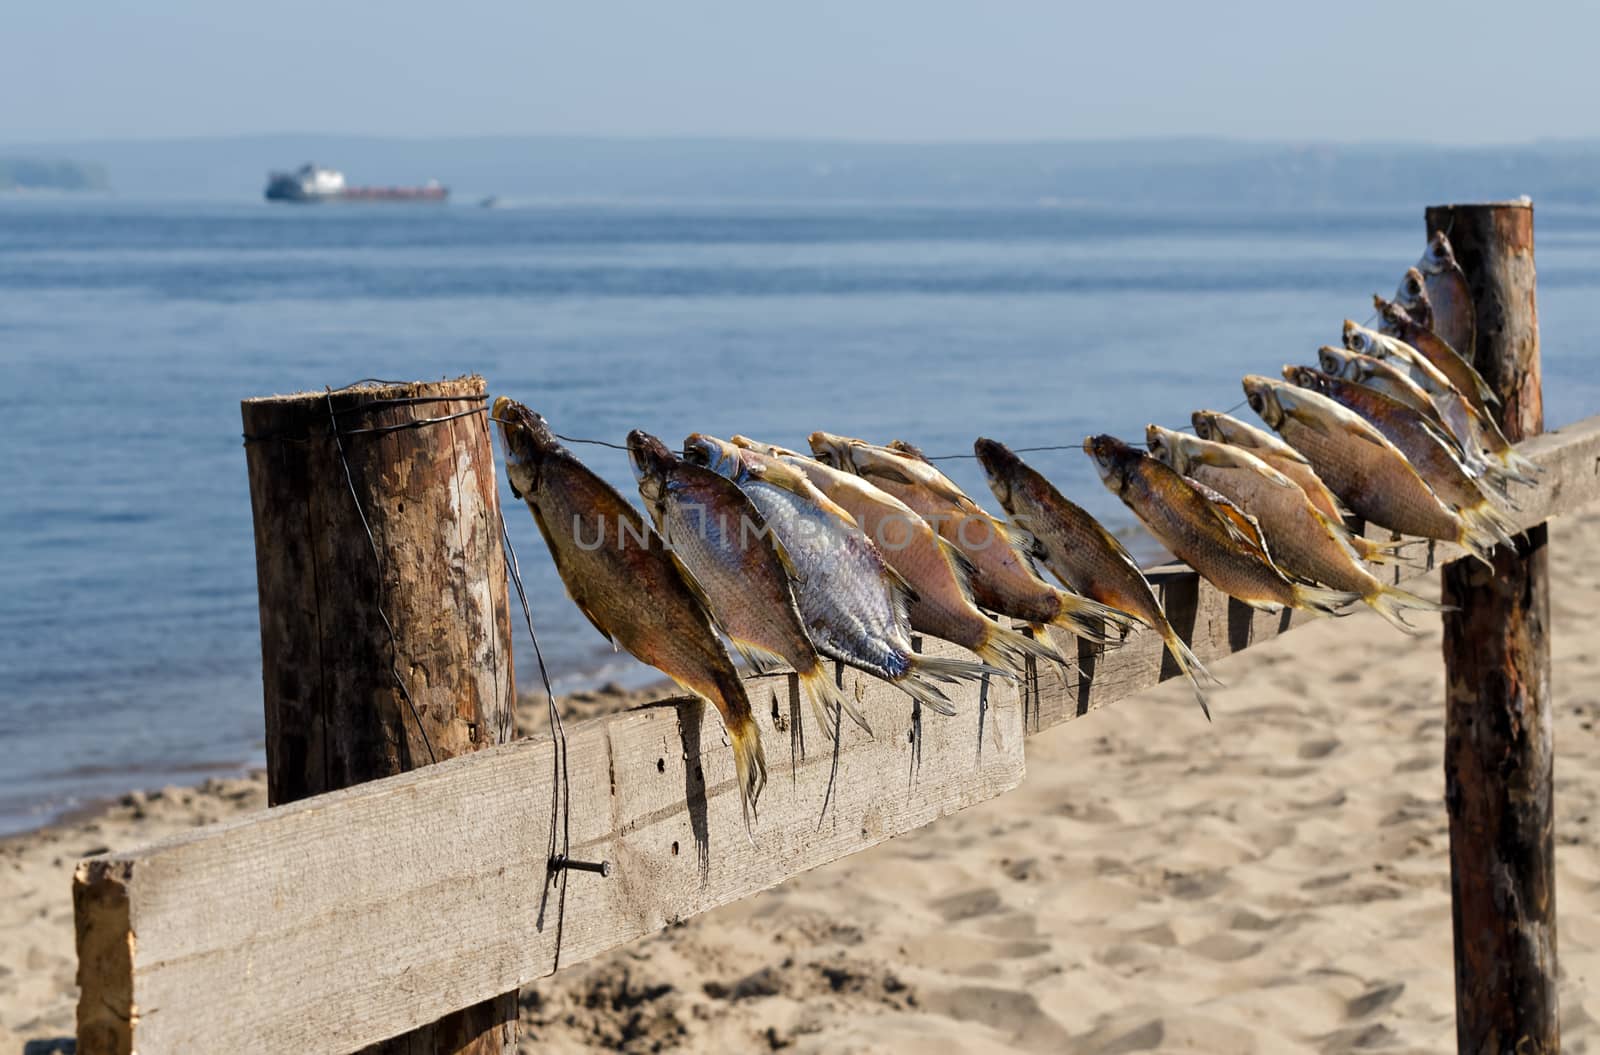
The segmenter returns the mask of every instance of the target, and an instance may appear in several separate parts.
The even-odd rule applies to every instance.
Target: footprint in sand
[[[1002,906],[1002,900],[998,891],[992,888],[981,888],[949,896],[935,901],[929,906],[947,922],[954,922],[997,912]]]
[[[923,1005],[929,1011],[959,1020],[980,1022],[1007,1037],[1013,1046],[1024,1050],[1059,1052],[1066,1049],[1071,1036],[1059,1023],[1042,1009],[1034,996],[1021,990],[975,986],[963,986],[943,992],[931,993],[924,998]]]

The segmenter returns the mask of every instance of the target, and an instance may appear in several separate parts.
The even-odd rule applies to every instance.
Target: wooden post
[[[507,580],[501,549],[497,482],[481,377],[433,383],[388,385],[247,400],[242,407],[256,540],[270,803],[276,805],[402,772],[512,739],[515,698]],[[500,1055],[513,1049],[518,993],[512,991],[365,1050],[372,1055]]]
[[[1550,690],[1549,593],[1545,524],[1521,535],[1517,548],[1496,547],[1492,572],[1474,560],[1459,559],[1442,569],[1442,598],[1459,609],[1443,616],[1447,698],[1445,772],[1450,835],[1458,1052],[1546,1055],[1559,1051],[1552,789],[1553,739]],[[1475,364],[1501,400],[1499,423],[1513,443],[1543,431],[1532,204],[1512,203],[1431,207],[1425,215],[1428,234],[1441,230],[1449,237],[1474,298],[1478,334]]]

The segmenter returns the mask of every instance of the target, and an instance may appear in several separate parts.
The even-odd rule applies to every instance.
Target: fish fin
[[[1383,585],[1381,589],[1367,595],[1363,598],[1369,606],[1387,621],[1409,635],[1419,636],[1426,632],[1405,620],[1402,613],[1407,610],[1416,610],[1434,612],[1445,612],[1457,610],[1455,606],[1434,602],[1393,586]]]
[[[1458,515],[1481,532],[1499,542],[1515,548],[1515,536],[1520,533],[1520,528],[1486,498],[1476,507],[1458,509]]]
[[[754,843],[753,827],[758,799],[767,781],[767,768],[763,746],[758,728],[753,718],[746,713],[743,721],[724,722],[730,741],[736,769],[736,778],[740,791],[747,837]]]
[[[950,566],[964,594],[970,598],[971,594],[971,579],[978,574],[978,570],[971,560],[952,542],[940,535],[935,534],[935,539],[940,551]]]
[[[1246,512],[1230,499],[1206,485],[1189,477],[1182,478],[1207,499],[1213,512],[1217,514],[1228,535],[1235,541],[1269,564],[1276,566],[1257,518]]]
[[[859,474],[864,478],[871,479],[876,478],[885,482],[908,486],[912,486],[913,482],[910,478],[898,469],[873,464],[869,464],[861,468]]]
[[[1036,559],[1043,559],[1044,547],[1038,538],[1031,532],[1012,521],[1004,520],[990,516],[989,518],[997,534],[1023,559],[1031,562]]]
[[[1508,467],[1516,470],[1524,475],[1516,478],[1521,482],[1525,482],[1532,486],[1537,485],[1537,478],[1525,476],[1530,473],[1543,475],[1546,469],[1512,449],[1505,452],[1504,460]]]
[[[1018,676],[1026,676],[1028,657],[1051,663],[1063,672],[1071,667],[1070,662],[1055,646],[1047,634],[1034,637],[994,621],[985,640],[973,650],[981,659],[992,666],[1006,668]]]
[[[1468,456],[1464,443],[1453,434],[1442,429],[1426,418],[1422,417],[1417,419],[1423,430],[1448,451],[1470,476],[1476,477],[1480,473],[1467,464]]]
[[[803,579],[788,552],[786,547],[777,537],[775,533],[768,531],[766,536],[780,564],[791,582],[801,582]]]
[[[733,648],[745,661],[750,668],[758,673],[771,673],[778,670],[787,669],[790,665],[787,660],[773,652],[758,645],[728,635],[728,640]]]
[[[843,716],[848,716],[868,734],[872,735],[870,724],[846,692],[837,686],[829,675],[826,665],[819,662],[809,674],[799,676],[799,682],[802,693],[810,703],[819,726],[829,741],[836,739],[841,727]]]
[[[987,664],[952,658],[911,654],[906,670],[895,683],[932,710],[945,715],[956,714],[956,707],[939,687],[940,683],[976,680],[986,676],[994,676],[1016,682],[1017,676],[1009,670]]]
[[[1466,366],[1474,389],[1478,397],[1488,406],[1499,406],[1501,401],[1497,394],[1473,364],[1457,350],[1456,354]]]
[[[1066,590],[1057,590],[1059,610],[1052,624],[1097,644],[1118,644],[1140,620],[1115,608]]]
[[[886,579],[900,611],[903,615],[908,612],[909,606],[920,599],[920,595],[905,577],[886,561],[880,561]]]
[[[884,480],[911,486],[920,486],[935,495],[963,508],[973,508],[972,500],[931,463],[919,448],[904,441],[895,440],[890,445],[874,449],[906,460],[920,463],[934,469],[934,480],[915,481],[894,466],[871,463],[860,472],[864,476],[877,475]]]
[[[954,716],[957,712],[955,706],[935,681],[926,678],[913,668],[896,679],[894,683],[909,694],[917,701],[934,712],[947,716]]]
[[[1245,449],[1227,444],[1207,444],[1192,451],[1189,456],[1201,464],[1220,469],[1237,469],[1253,472],[1280,487],[1291,488],[1299,487],[1292,480],[1266,463],[1258,456]]]
[[[1165,646],[1182,672],[1189,680],[1197,701],[1208,722],[1212,720],[1207,693],[1207,686],[1221,686],[1221,682],[1209,671],[1170,625],[1163,619],[1162,633]]]
[[[1297,608],[1319,611],[1326,614],[1339,616],[1351,614],[1343,607],[1363,598],[1361,593],[1354,591],[1335,590],[1299,584],[1292,584],[1292,594]]]

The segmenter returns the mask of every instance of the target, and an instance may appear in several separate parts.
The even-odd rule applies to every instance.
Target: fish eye
[[[1253,411],[1260,412],[1262,405],[1262,397],[1257,393],[1252,393],[1246,398]]]

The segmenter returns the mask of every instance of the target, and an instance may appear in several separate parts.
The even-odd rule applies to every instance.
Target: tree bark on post
[[[1552,781],[1553,720],[1550,690],[1549,595],[1545,525],[1519,536],[1517,548],[1496,547],[1492,572],[1471,559],[1456,560],[1442,570],[1442,600],[1459,608],[1443,616],[1447,698],[1445,768],[1450,837],[1458,1051],[1547,1055],[1559,1051]],[[1473,294],[1477,328],[1475,364],[1500,399],[1499,424],[1513,443],[1543,431],[1532,206],[1525,202],[1430,207],[1426,214],[1427,233],[1446,232]]]
[[[515,698],[507,579],[501,548],[497,482],[481,377],[431,383],[384,385],[247,400],[242,405],[258,567],[269,802],[277,805],[416,768],[511,739]],[[500,1055],[513,1049],[518,995],[513,991],[364,1050],[367,1055]]]

